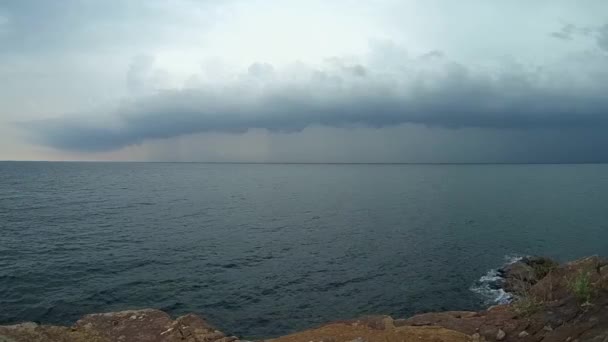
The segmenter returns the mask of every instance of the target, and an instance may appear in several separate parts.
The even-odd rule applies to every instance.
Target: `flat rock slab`
[[[72,327],[62,327],[42,325],[31,323],[20,324],[11,326],[0,326],[0,342],[110,342],[220,342],[232,342],[238,338],[227,336],[196,315],[186,315],[173,320],[165,313],[158,310],[146,309],[87,315],[80,320]]]
[[[399,342],[406,341],[429,342],[456,342],[475,341],[474,337],[463,333],[437,326],[395,326],[393,319],[387,316],[379,316],[365,318],[358,320],[339,322],[326,325],[319,328],[304,331],[270,340],[267,342]]]

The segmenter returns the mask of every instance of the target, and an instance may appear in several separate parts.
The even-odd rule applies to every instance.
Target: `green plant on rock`
[[[544,307],[545,302],[540,298],[539,298],[532,293],[532,284],[529,279],[519,274],[513,275],[512,282],[513,290],[516,295],[516,298],[512,306],[517,315],[524,317],[530,316],[542,310]]]
[[[551,272],[558,267],[557,263],[550,260],[545,260],[544,262],[538,263],[533,264],[532,267],[537,278],[540,280],[546,276]]]
[[[590,273],[586,271],[581,271],[569,281],[568,286],[571,291],[582,304],[584,306],[590,305],[593,292],[593,286],[592,286]]]
[[[521,316],[526,317],[530,316],[542,310],[544,306],[544,302],[541,300],[528,293],[521,296],[513,303],[513,307],[516,313]]]

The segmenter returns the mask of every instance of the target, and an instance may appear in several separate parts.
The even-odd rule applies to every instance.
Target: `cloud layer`
[[[39,142],[59,149],[81,151],[109,151],[155,139],[165,139],[191,134],[210,132],[242,133],[250,129],[263,129],[273,132],[296,132],[312,125],[335,127],[369,126],[380,127],[409,124],[456,128],[470,127],[507,129],[584,128],[608,127],[608,87],[605,81],[585,74],[585,69],[576,75],[555,74],[537,69],[529,70],[521,65],[511,64],[480,71],[446,60],[441,52],[433,51],[416,58],[404,58],[402,64],[389,70],[376,70],[373,65],[353,64],[338,58],[328,60],[324,68],[310,68],[301,64],[278,70],[268,64],[256,63],[228,82],[203,84],[171,90],[154,89],[147,95],[139,96],[103,113],[104,123],[94,123],[82,115],[28,123],[26,127],[33,131]],[[138,57],[128,76],[129,86],[139,90],[145,87],[141,82],[142,72],[151,68],[152,59]]]
[[[348,0],[292,0],[213,1],[199,0],[152,0],[140,3],[126,0],[45,2],[26,0],[0,4],[0,110],[0,159],[168,160],[180,155],[179,160],[368,161],[541,161],[607,160],[608,140],[603,132],[608,128],[608,17],[608,2],[591,0],[583,6],[564,0],[530,2],[517,0],[496,4],[482,0],[450,1],[380,0],[373,4]]]

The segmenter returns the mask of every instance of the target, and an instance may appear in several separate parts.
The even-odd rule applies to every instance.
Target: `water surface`
[[[388,314],[401,317],[424,311],[480,308],[486,299],[469,289],[479,277],[511,255],[542,254],[563,260],[608,252],[608,165],[304,165],[137,163],[36,163],[0,162],[0,324],[28,321],[69,324],[86,313],[148,307],[163,309],[174,315],[197,312],[227,332],[253,337],[274,336],[332,320],[371,314]]]

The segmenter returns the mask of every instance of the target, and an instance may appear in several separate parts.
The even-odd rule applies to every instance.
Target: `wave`
[[[505,258],[505,262],[500,269],[491,269],[471,286],[470,290],[482,296],[486,304],[490,305],[503,304],[508,304],[514,299],[514,295],[508,292],[503,289],[504,279],[500,270],[504,267],[522,260],[525,256],[513,255],[507,255]]]

